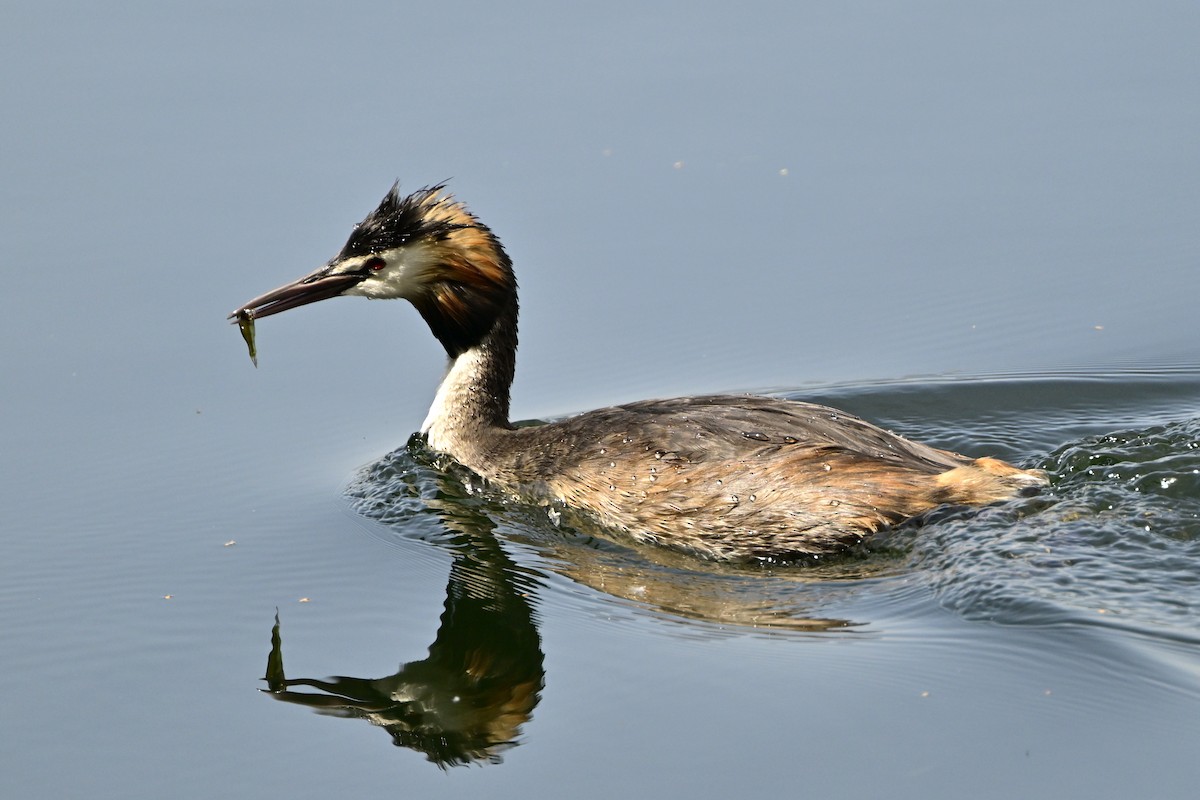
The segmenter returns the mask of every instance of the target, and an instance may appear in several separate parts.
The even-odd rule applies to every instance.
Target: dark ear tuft
[[[375,210],[355,226],[337,259],[338,260],[382,252],[421,238],[441,238],[459,226],[440,219],[430,219],[429,209],[437,204],[445,188],[444,183],[422,188],[405,197],[400,196],[399,181],[396,181]]]

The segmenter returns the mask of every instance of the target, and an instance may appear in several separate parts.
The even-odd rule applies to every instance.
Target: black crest
[[[431,218],[430,211],[443,202],[454,202],[440,195],[446,187],[444,183],[422,188],[403,198],[399,193],[399,183],[396,182],[377,208],[357,224],[336,260],[342,260],[386,251],[420,239],[441,239],[465,225],[447,220]]]

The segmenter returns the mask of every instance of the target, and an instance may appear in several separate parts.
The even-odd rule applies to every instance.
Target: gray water
[[[1200,358],[1196,357],[1200,198],[1200,14],[1192,3],[804,4],[766,5],[294,5],[31,4],[7,9],[1,31],[0,222],[3,481],[0,490],[0,794],[5,797],[646,796],[1193,797],[1200,771],[1193,754],[1200,711]],[[1047,492],[977,512],[944,509],[879,541],[869,552],[817,568],[726,569],[668,556],[498,498],[407,441],[431,399],[444,356],[411,307],[337,299],[261,322],[257,371],[224,316],[239,303],[323,263],[397,176],[408,189],[443,180],[506,242],[522,285],[522,346],[513,406],[518,418],[550,418],[614,402],[695,392],[764,391],[836,405],[931,444],[1048,469]]]

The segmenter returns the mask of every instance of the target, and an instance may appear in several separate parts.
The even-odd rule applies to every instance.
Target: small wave
[[[915,566],[926,575],[942,602],[968,618],[1007,624],[1045,624],[1073,622],[1122,626],[1154,635],[1200,640],[1200,417],[1178,422],[1087,437],[1060,447],[1038,464],[1052,475],[1052,486],[1040,496],[974,513],[951,514],[925,527],[913,539]]]

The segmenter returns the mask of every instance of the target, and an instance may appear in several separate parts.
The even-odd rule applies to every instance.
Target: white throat
[[[434,450],[455,455],[464,430],[471,422],[472,412],[480,401],[479,393],[483,391],[480,378],[485,366],[486,355],[483,349],[477,346],[469,349],[454,359],[438,388],[426,418],[421,427],[421,433],[426,434],[429,446]]]

